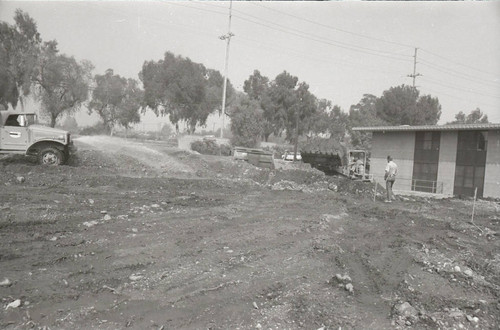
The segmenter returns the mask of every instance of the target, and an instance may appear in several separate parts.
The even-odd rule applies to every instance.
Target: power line
[[[450,86],[447,82],[439,82],[438,80],[434,80],[426,78],[423,79],[426,79],[432,83],[448,88],[457,90],[465,92],[483,96],[500,99],[500,96],[497,95],[487,94],[479,92],[464,88],[454,86]]]
[[[254,21],[250,19],[241,16],[233,15],[242,20],[246,21],[269,28],[275,30],[288,34],[296,36],[305,39],[332,46],[349,50],[366,54],[388,58],[395,60],[404,61],[409,61],[406,59],[398,58],[393,56],[374,53],[372,52],[381,52],[376,50],[370,50],[371,52],[365,50],[369,50],[362,47],[348,45],[348,44],[336,41],[331,41],[320,37],[312,36],[309,34],[301,32],[297,33],[286,30],[287,29],[278,28],[262,23]],[[356,49],[356,47],[360,49]]]
[[[295,48],[278,46],[272,44],[266,43],[260,40],[257,40],[246,37],[239,37],[238,40],[239,42],[244,41],[248,41],[255,44],[259,45],[261,49],[265,48],[272,52],[279,51],[281,56],[291,56],[303,59],[306,58],[315,62],[319,63],[324,64],[326,58],[313,57],[306,53],[297,51]],[[329,58],[329,61],[357,68],[364,67],[364,70],[376,72],[385,72],[383,73],[391,72],[400,75],[400,71],[391,70],[384,68],[376,67],[362,63],[348,62],[350,61]],[[253,48],[253,46],[246,46],[250,48]],[[286,50],[286,52],[283,51]]]
[[[454,61],[442,56],[432,52],[428,51],[424,49],[421,49],[421,50],[434,56],[445,60],[451,63],[465,67],[485,74],[496,76],[496,75],[490,72],[485,71],[475,68],[471,66]]]
[[[299,20],[305,21],[315,25],[320,26],[341,32],[346,33],[360,37],[377,41],[382,42],[398,45],[406,47],[413,47],[413,46],[399,42],[395,42],[373,37],[368,36],[350,31],[337,28],[324,24],[311,20],[271,8],[265,6],[259,3],[249,2],[253,5],[272,11],[279,13],[283,15],[295,18]],[[434,56],[442,59],[454,64],[458,65],[486,74],[496,76],[496,75],[490,72],[484,71],[476,68],[447,58],[430,51],[420,48],[421,50]]]
[[[449,75],[455,76],[460,78],[464,80],[473,81],[473,82],[498,88],[498,84],[494,83],[495,82],[484,81],[483,79],[472,76],[465,73],[456,71],[451,69],[441,68],[439,66],[427,61],[421,59],[421,63],[425,66],[427,66],[433,69]]]
[[[370,55],[385,57],[402,61],[406,61],[401,58],[394,57],[396,54],[390,53],[383,51],[358,46],[337,41],[330,40],[317,35],[314,35],[292,28],[251,15],[238,10],[233,10],[245,16],[233,15],[242,20],[278,31],[301,38],[341,48]],[[316,22],[274,9],[251,3],[254,5],[291,17],[320,26],[362,37],[383,42],[387,42],[386,40],[371,37],[345,30],[335,28],[328,25]],[[437,65],[427,61],[421,60],[424,64],[434,69],[447,74],[451,74],[466,79],[485,84],[495,84],[483,81],[479,78],[449,69],[442,69]],[[415,48],[414,63],[414,73],[407,76],[413,78],[413,86],[415,86],[415,78],[422,75],[416,72],[416,50]],[[196,9],[220,14],[220,12],[201,8]],[[408,45],[395,42],[388,42],[406,47],[411,47]],[[446,58],[425,50],[425,52],[444,59]],[[221,8],[220,6],[211,4],[209,6]],[[460,63],[452,61],[448,61],[460,65]],[[406,56],[397,54],[399,56]],[[462,66],[469,67],[467,65]]]
[[[368,48],[355,45],[339,41],[332,40],[321,37],[317,35],[304,32],[301,30],[282,25],[244,12],[240,10],[234,9],[232,10],[246,17],[244,17],[237,15],[233,15],[233,16],[252,23],[267,27],[274,30],[290,34],[311,40],[327,43],[331,45],[351,50],[357,51],[364,50],[369,52],[382,53],[378,54],[367,53],[372,55],[387,56],[392,56],[393,59],[398,59],[394,56],[399,56],[404,58],[411,57],[408,55],[403,55],[395,53],[383,51],[376,49]],[[252,20],[248,18],[247,17],[252,18],[256,20],[264,22],[265,23],[260,23]],[[210,6],[220,8],[222,7],[216,5],[210,4]],[[271,24],[277,26],[278,28],[269,25],[267,24]],[[200,10],[204,10],[209,11],[209,10],[200,8]],[[295,34],[289,31],[295,31]],[[320,37],[320,40],[316,39]],[[206,1],[204,4],[207,5]]]
[[[360,37],[368,39],[387,43],[401,46],[405,47],[414,48],[414,46],[406,44],[382,39],[368,36],[350,31],[338,28],[311,20],[291,14],[283,12],[282,11],[267,7],[252,1],[250,1],[251,4],[271,11],[277,12],[283,15],[295,18],[315,25],[320,26],[333,30],[341,32]]]
[[[445,95],[452,98],[456,99],[465,100],[463,101],[474,102],[469,98],[464,98],[459,96],[453,95],[443,92],[434,90],[427,87],[424,87],[420,90],[426,90],[432,93],[433,93],[439,98],[438,94],[439,95]],[[489,106],[497,108],[499,106],[489,103],[481,102],[482,106],[483,105]]]
[[[298,33],[302,34],[307,37],[312,38],[319,38],[326,42],[330,44],[335,44],[342,45],[337,47],[339,47],[357,51],[365,51],[369,52],[382,53],[378,55],[384,56],[383,55],[390,57],[398,56],[406,58],[410,56],[405,55],[397,54],[370,48],[355,45],[339,41],[329,39],[320,37],[316,34],[312,34],[304,32],[298,29],[292,28],[254,16],[243,12],[238,10],[234,11],[241,14],[261,21],[267,23],[277,26],[277,27],[286,29],[287,30],[277,29],[268,25],[264,25],[272,29],[278,30],[286,33],[290,30],[295,31],[294,36]],[[240,19],[244,19],[253,23],[258,24],[260,23],[238,16]]]

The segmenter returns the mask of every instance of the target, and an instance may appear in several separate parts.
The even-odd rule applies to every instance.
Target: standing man
[[[386,198],[385,202],[389,203],[393,200],[395,200],[395,198],[392,189],[393,185],[395,181],[398,169],[396,164],[393,160],[391,156],[387,156],[387,165],[385,169],[385,173],[384,178],[386,182],[387,200]]]

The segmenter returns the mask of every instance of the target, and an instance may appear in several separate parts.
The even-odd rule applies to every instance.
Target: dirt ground
[[[480,201],[475,205],[475,221],[471,222],[472,200],[400,197],[392,204],[383,204],[381,195],[373,202],[373,185],[324,175],[318,171],[286,164],[274,171],[256,168],[228,157],[204,156],[158,143],[143,143],[106,137],[80,137],[76,142],[79,150],[68,166],[48,167],[36,165],[32,159],[19,156],[0,156],[0,329],[404,329],[498,329],[500,325],[500,247],[498,240],[500,205],[499,201]]]

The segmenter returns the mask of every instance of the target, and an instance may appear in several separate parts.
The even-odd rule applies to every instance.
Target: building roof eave
[[[500,123],[482,123],[478,124],[459,124],[437,125],[422,125],[412,126],[408,125],[390,126],[359,127],[353,127],[352,129],[353,131],[370,132],[393,132],[416,131],[453,131],[476,130],[500,130]]]

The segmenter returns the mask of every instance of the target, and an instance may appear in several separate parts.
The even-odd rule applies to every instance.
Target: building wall
[[[458,131],[442,131],[441,134],[439,157],[438,176],[437,177],[438,184],[442,184],[442,194],[449,195],[453,195],[454,184],[455,174],[456,160],[458,137]]]
[[[485,179],[484,186],[483,197],[487,197],[500,198],[500,131],[488,131],[488,141],[486,158]]]
[[[370,171],[374,176],[375,180],[380,183],[384,183],[384,174],[387,163],[387,156],[391,155],[398,166],[398,173],[396,181],[394,185],[394,190],[411,190],[411,182],[413,171],[413,163],[415,144],[415,132],[373,132]]]

